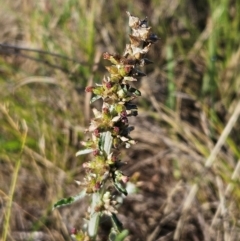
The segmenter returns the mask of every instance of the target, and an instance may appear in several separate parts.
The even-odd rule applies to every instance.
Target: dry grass
[[[143,96],[139,103],[140,107],[139,116],[131,121],[136,128],[132,135],[139,143],[129,150],[123,150],[122,157],[128,164],[123,171],[129,175],[138,176],[139,192],[126,198],[120,209],[119,217],[131,234],[126,240],[159,241],[175,240],[234,241],[240,240],[240,196],[239,185],[240,135],[239,114],[240,48],[239,44],[240,8],[239,1],[179,1],[114,1],[116,2],[98,1],[57,0],[53,1],[22,1],[5,1],[0,7],[0,43],[17,46],[21,48],[38,49],[69,57],[74,61],[43,53],[9,48],[0,45],[0,236],[0,240],[70,240],[69,231],[72,227],[80,228],[88,203],[82,201],[71,206],[51,211],[53,203],[59,199],[79,192],[79,187],[75,186],[74,180],[81,180],[83,173],[81,164],[84,160],[75,157],[80,141],[85,138],[84,130],[89,119],[90,110],[88,97],[84,92],[85,86],[93,81],[99,82],[105,72],[99,54],[105,51],[122,52],[125,45],[127,26],[125,12],[127,10],[139,16],[148,16],[154,31],[162,39],[149,56],[155,63],[146,70],[148,76],[142,79],[139,84]],[[102,219],[100,240],[106,240],[105,234],[110,227],[107,219]]]

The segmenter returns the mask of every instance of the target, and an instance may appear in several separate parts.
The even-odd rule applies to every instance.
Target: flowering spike
[[[94,195],[91,204],[90,223],[97,223],[96,215],[100,215],[101,212],[111,216],[117,212],[115,208],[116,201],[114,196],[108,183],[113,183],[114,187],[122,194],[127,195],[126,184],[130,179],[119,170],[124,163],[117,158],[119,147],[124,146],[128,148],[136,143],[130,136],[131,131],[135,128],[129,125],[128,116],[137,116],[138,112],[138,107],[130,101],[141,95],[140,91],[130,84],[146,74],[138,69],[152,62],[145,57],[153,43],[155,43],[159,38],[151,32],[151,27],[148,26],[147,18],[141,20],[127,12],[129,19],[129,24],[131,31],[129,38],[129,44],[127,44],[123,55],[111,54],[107,52],[103,53],[103,59],[110,61],[111,65],[106,67],[108,75],[104,77],[101,84],[97,84],[93,86],[86,87],[86,92],[90,92],[95,95],[90,102],[92,102],[98,99],[102,99],[102,106],[101,110],[93,109],[94,116],[87,131],[92,134],[92,139],[84,143],[85,149],[77,153],[82,154],[91,153],[92,159],[82,165],[86,173],[84,180],[81,184],[85,189],[86,193]],[[93,233],[89,231],[90,237]]]

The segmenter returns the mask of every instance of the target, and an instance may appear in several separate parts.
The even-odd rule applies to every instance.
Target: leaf
[[[111,219],[113,224],[113,228],[112,228],[110,233],[109,236],[109,240],[112,241],[122,241],[127,237],[129,233],[127,229],[123,230],[123,226],[119,219],[117,218],[116,214],[112,213]]]
[[[119,219],[117,217],[115,213],[112,213],[111,219],[113,223],[113,225],[116,231],[119,233],[123,230],[123,226]]]
[[[128,193],[129,194],[136,194],[138,191],[138,189],[135,183],[129,181],[128,183],[127,181],[126,189]]]
[[[115,181],[113,182],[115,187],[117,190],[118,191],[126,196],[128,195],[128,193],[124,186],[119,182],[117,181]]]
[[[92,109],[92,110],[95,117],[96,118],[100,118],[102,114],[100,111],[95,108]]]
[[[143,77],[147,75],[145,73],[140,71],[141,70],[135,70],[134,74],[133,72],[133,77],[137,77],[135,78],[139,77]]]
[[[74,199],[73,197],[67,197],[69,198],[65,198],[60,200],[53,205],[53,209],[63,206],[68,205],[72,203],[73,203]]]
[[[99,95],[97,95],[93,97],[92,98],[90,102],[91,103],[92,103],[101,98],[101,96]]]
[[[137,81],[137,79],[131,76],[125,76],[124,79],[126,81]]]
[[[146,58],[145,58],[141,60],[140,66],[149,65],[147,64],[151,64],[154,62]]]
[[[109,73],[114,75],[118,75],[118,68],[114,65],[110,66],[108,66],[104,67],[108,70]]]
[[[131,87],[129,89],[130,92],[138,96],[141,96],[141,93],[138,89]]]
[[[114,116],[116,117],[112,118],[112,122],[116,122],[120,120],[121,118],[121,116]]]
[[[122,241],[128,236],[129,232],[129,231],[125,229],[126,230],[124,230],[120,233],[118,234],[115,240],[116,241]]]
[[[69,205],[85,197],[86,193],[86,190],[81,191],[78,195],[71,197],[65,198],[58,201],[53,205],[53,209],[52,210],[56,209],[54,208],[60,208],[58,207]]]
[[[101,202],[101,194],[97,192],[92,195],[92,202],[90,208],[91,208],[90,215],[90,219],[88,223],[88,232],[89,236],[93,238],[95,241],[95,236],[96,236],[99,224],[100,214],[102,213],[95,211],[95,207]]]
[[[112,228],[110,233],[109,236],[109,240],[112,241],[124,241],[124,239],[128,236],[129,232],[127,229],[126,231],[126,229],[121,232],[122,233],[117,234],[115,230]]]
[[[85,150],[81,150],[76,153],[75,156],[78,156],[91,153],[95,150],[93,149],[83,149]]]
[[[141,92],[139,90],[135,90],[133,93],[137,96],[141,96]]]
[[[108,156],[111,153],[112,143],[113,138],[111,134],[111,132],[107,131],[108,132],[103,132],[100,137],[100,150],[103,150]]]

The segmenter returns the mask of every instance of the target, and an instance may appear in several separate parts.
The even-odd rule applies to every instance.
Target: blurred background
[[[142,70],[148,74],[136,84],[143,95],[138,99],[139,115],[135,118],[131,117],[130,122],[135,128],[131,136],[139,142],[129,149],[122,149],[121,159],[129,164],[122,169],[138,187],[138,193],[127,196],[120,208],[118,217],[129,231],[128,240],[139,241],[194,240],[240,240],[240,193],[239,189],[240,131],[240,124],[237,120],[239,114],[240,56],[240,1],[236,0],[186,0],[116,1],[92,0],[41,0],[37,1],[19,0],[0,0],[0,236],[0,240],[50,240],[71,240],[69,235],[71,228],[81,229],[88,204],[88,199],[67,207],[52,211],[53,204],[59,199],[80,193],[81,188],[75,184],[75,180],[81,181],[84,176],[82,164],[88,157],[75,157],[75,153],[81,148],[80,141],[88,138],[84,132],[87,127],[92,114],[88,96],[84,90],[87,85],[100,82],[106,71],[104,67],[107,63],[102,58],[102,52],[123,53],[129,34],[127,11],[142,19],[147,16],[152,30],[160,39],[151,50],[147,57],[155,63]],[[106,234],[110,227],[108,220],[102,220],[99,240],[107,240]],[[188,195],[194,184],[198,187],[197,195]],[[213,159],[208,159],[213,153],[216,143],[220,144]]]

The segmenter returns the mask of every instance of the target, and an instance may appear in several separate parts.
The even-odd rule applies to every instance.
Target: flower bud
[[[102,110],[103,114],[108,114],[109,113],[109,109],[107,107],[103,107]]]
[[[94,88],[93,86],[88,86],[85,88],[85,92],[92,92]]]
[[[99,155],[99,150],[97,149],[93,151],[93,155],[95,156]]]
[[[95,185],[95,191],[98,191],[100,189],[101,185],[100,181],[99,183],[98,181]]]
[[[126,111],[122,111],[120,114],[122,118],[126,118],[127,116],[127,112]]]
[[[89,167],[89,163],[88,162],[84,162],[82,165],[84,169],[90,168]]]
[[[120,130],[119,127],[114,126],[113,130],[113,134],[116,135],[118,135]]]
[[[106,82],[105,85],[107,89],[110,89],[112,86],[110,82]]]
[[[93,134],[97,137],[101,136],[100,135],[98,128],[97,130],[96,128],[93,132]]]
[[[121,122],[125,124],[125,125],[128,124],[128,118],[124,117],[121,119]]]
[[[73,235],[76,235],[77,233],[77,229],[76,228],[72,228],[70,232],[72,236]]]
[[[123,183],[127,183],[129,181],[129,177],[127,176],[122,175],[121,179]]]

